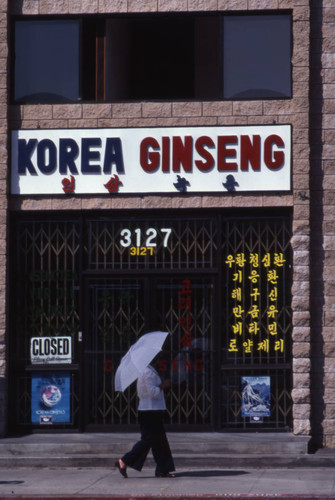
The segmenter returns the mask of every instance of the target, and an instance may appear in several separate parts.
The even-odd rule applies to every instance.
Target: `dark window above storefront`
[[[274,99],[291,97],[291,14],[279,12],[265,14],[213,15],[196,14],[192,15],[142,15],[104,18],[98,17],[72,18],[49,18],[19,19],[14,22],[14,73],[13,96],[15,102],[40,103],[91,101],[110,101],[200,99]]]
[[[224,66],[223,70],[224,92],[224,98],[231,99],[276,98],[290,97],[291,92],[291,80],[290,71],[291,65],[290,56],[291,46],[290,35],[291,29],[289,16],[275,16],[271,15],[253,16],[224,16],[224,32],[223,55]]]
[[[15,75],[14,96],[17,101],[38,102],[77,101],[80,95],[79,76],[79,63],[80,59],[79,40],[79,22],[75,20],[60,20],[52,21],[36,20],[34,21],[18,21],[15,25]]]

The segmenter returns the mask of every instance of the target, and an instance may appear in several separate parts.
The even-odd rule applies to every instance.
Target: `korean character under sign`
[[[187,329],[191,325],[192,321],[192,317],[190,313],[189,313],[185,316],[180,317],[179,322],[183,329]]]
[[[241,270],[237,270],[237,272],[233,274],[232,282],[233,281],[237,281],[238,283],[242,283],[243,279],[243,275]]]
[[[268,296],[269,296],[270,301],[276,301],[278,296],[278,292],[277,287],[274,287],[270,292]]]
[[[238,335],[236,334],[242,335],[242,322],[237,322],[236,324],[232,325],[232,328],[234,335]]]
[[[228,255],[226,260],[225,263],[228,264],[228,265],[231,269],[234,262],[235,263],[234,257],[232,255]]]
[[[251,274],[249,276],[249,281],[250,279],[252,283],[257,283],[259,276],[259,275],[256,270],[252,270]]]
[[[278,331],[277,333],[277,323],[275,322],[272,323],[268,325],[268,330],[270,334],[270,335],[274,336],[277,335]]]
[[[249,261],[252,266],[252,267],[257,268],[259,267],[259,255],[256,253],[251,253],[249,259]]]
[[[190,331],[186,331],[186,332],[182,337],[180,340],[180,342],[184,348],[189,347],[191,346],[193,338],[191,333]]]
[[[248,326],[248,330],[250,334],[252,334],[257,335],[260,330],[257,322],[255,321],[253,322],[251,322]]]
[[[232,295],[231,293],[232,298],[238,300],[236,301],[241,301],[242,299],[242,290],[240,287],[232,290]]]
[[[270,307],[269,305],[269,310],[267,312],[268,318],[273,318],[274,320],[276,313],[278,313],[278,311],[275,306],[276,305],[271,305]]]
[[[278,282],[278,278],[277,271],[275,270],[269,270],[267,277],[267,279],[271,284],[276,285]]]
[[[245,353],[251,353],[252,351],[253,343],[254,342],[249,339],[247,341],[243,343],[243,347],[245,348]]]
[[[238,342],[234,339],[232,339],[231,338],[230,343],[228,350],[230,352],[238,352],[237,343]]]
[[[249,316],[250,314],[253,319],[258,319],[260,311],[257,305],[252,305],[252,307],[248,312]]]
[[[271,257],[269,253],[266,253],[263,258],[262,261],[262,262],[265,268],[266,267],[270,267],[271,263]]]
[[[118,192],[119,190],[119,186],[122,186],[123,184],[119,179],[118,175],[115,174],[115,175],[111,177],[109,181],[105,184],[104,185],[110,194],[111,193]]]
[[[180,295],[178,305],[178,309],[181,310],[187,309],[190,308],[192,304],[191,293],[188,293],[184,296]]]
[[[284,346],[284,341],[285,340],[281,339],[277,341],[275,341],[274,350],[277,351],[283,352]]]
[[[278,267],[282,267],[286,261],[283,257],[283,254],[281,253],[275,253],[274,256],[274,265]]]
[[[242,253],[240,253],[236,255],[236,264],[240,267],[244,267],[246,262],[246,259],[244,254]]]
[[[178,295],[192,294],[192,291],[190,286],[191,284],[190,280],[185,279],[185,280],[182,281],[182,287],[181,291],[178,292]]]
[[[242,305],[237,305],[239,306],[233,307],[232,311],[233,311],[234,316],[240,318],[244,312],[244,311],[241,306]]]
[[[250,292],[250,296],[253,298],[254,301],[258,301],[257,300],[260,295],[260,291],[259,293],[258,288],[254,288],[251,290],[253,290],[251,294]]]
[[[259,351],[261,350],[265,352],[269,352],[269,340],[267,339],[258,343],[258,347],[257,350]]]

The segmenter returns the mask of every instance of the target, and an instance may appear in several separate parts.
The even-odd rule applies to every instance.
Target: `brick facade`
[[[39,210],[110,209],[182,208],[267,207],[291,207],[293,211],[293,277],[292,298],[293,320],[293,401],[294,433],[305,435],[312,433],[316,443],[335,447],[335,383],[332,374],[335,370],[335,344],[334,339],[335,291],[333,274],[335,253],[335,226],[333,220],[333,198],[335,159],[335,105],[335,47],[334,38],[335,8],[331,0],[141,0],[1,0],[0,14],[1,18],[0,65],[2,96],[1,118],[3,125],[0,132],[2,174],[1,179],[1,226],[2,278],[0,316],[0,376],[5,380],[6,351],[5,347],[6,317],[6,225],[7,207],[6,182],[8,165],[6,117],[7,84],[6,73],[7,69],[6,4],[10,15],[25,15],[106,13],[225,11],[281,9],[293,9],[293,96],[290,100],[198,102],[154,102],[46,105],[9,105],[8,129],[29,129],[123,127],[292,124],[293,191],[289,194],[262,194],[225,196],[207,195],[186,198],[182,196],[150,196],[114,198],[95,198],[83,196],[63,200],[33,197],[9,197],[9,211]],[[6,414],[0,413],[0,431],[5,432]]]

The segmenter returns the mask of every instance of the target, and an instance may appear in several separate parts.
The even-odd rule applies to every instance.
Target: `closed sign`
[[[43,363],[47,364],[52,363],[71,363],[72,359],[72,337],[35,337],[31,339],[31,364],[39,364]]]

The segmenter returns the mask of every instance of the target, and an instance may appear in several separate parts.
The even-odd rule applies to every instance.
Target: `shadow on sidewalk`
[[[24,482],[25,481],[15,480],[12,480],[8,481],[0,481],[0,485],[12,485],[23,484]]]
[[[176,477],[210,477],[231,476],[236,476],[240,475],[249,474],[250,473],[246,471],[222,470],[191,470],[193,471],[188,471],[184,472],[176,473]]]

